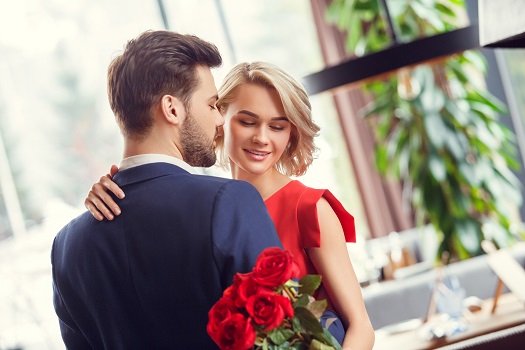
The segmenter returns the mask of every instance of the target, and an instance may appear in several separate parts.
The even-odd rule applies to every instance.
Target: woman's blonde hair
[[[252,63],[241,63],[235,66],[226,76],[218,92],[219,98],[216,104],[220,112],[224,114],[231,102],[235,99],[237,90],[244,84],[253,84],[268,88],[275,89],[279,95],[286,115],[292,125],[292,129],[288,145],[276,165],[277,170],[288,176],[299,176],[304,174],[312,162],[317,151],[313,138],[318,135],[320,128],[312,120],[310,101],[303,86],[287,73],[275,65],[264,62],[254,62]],[[228,169],[228,155],[224,148],[224,138],[222,135],[217,141],[218,164]]]

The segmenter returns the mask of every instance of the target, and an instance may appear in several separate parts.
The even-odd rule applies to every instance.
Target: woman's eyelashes
[[[243,120],[239,120],[240,124],[244,125],[245,126],[252,126],[256,124],[255,122]]]
[[[270,123],[269,128],[275,131],[282,131],[286,129],[286,127],[285,125],[277,124],[271,124]],[[251,126],[255,126],[258,124],[254,121],[242,120],[239,120],[239,123],[244,126],[250,127]]]

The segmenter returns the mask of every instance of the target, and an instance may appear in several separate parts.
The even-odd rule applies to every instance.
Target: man
[[[221,64],[221,57],[216,47],[195,37],[166,31],[149,31],[129,42],[122,54],[113,60],[108,70],[108,93],[111,106],[124,138],[124,156],[114,180],[126,192],[126,199],[121,201],[122,213],[115,220],[99,222],[86,212],[73,220],[59,232],[54,241],[52,252],[54,303],[59,320],[63,339],[68,349],[207,349],[216,347],[206,333],[207,312],[231,283],[235,273],[251,270],[260,251],[269,246],[281,246],[272,222],[257,191],[248,183],[195,174],[191,166],[209,167],[215,163],[214,141],[224,120],[215,107],[217,92],[210,69]]]

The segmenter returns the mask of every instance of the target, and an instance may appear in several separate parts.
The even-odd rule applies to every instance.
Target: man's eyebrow
[[[259,119],[259,115],[257,115],[257,114],[247,110],[241,110],[236,113],[238,114],[243,114]],[[287,117],[283,116],[278,116],[280,117],[275,117],[270,119],[274,121],[278,121],[282,120],[285,121],[289,121]]]

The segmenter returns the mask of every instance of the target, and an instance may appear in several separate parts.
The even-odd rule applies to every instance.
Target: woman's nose
[[[253,142],[263,144],[267,144],[268,142],[268,138],[267,131],[266,129],[262,127],[263,128],[258,128],[256,132],[253,137]]]

